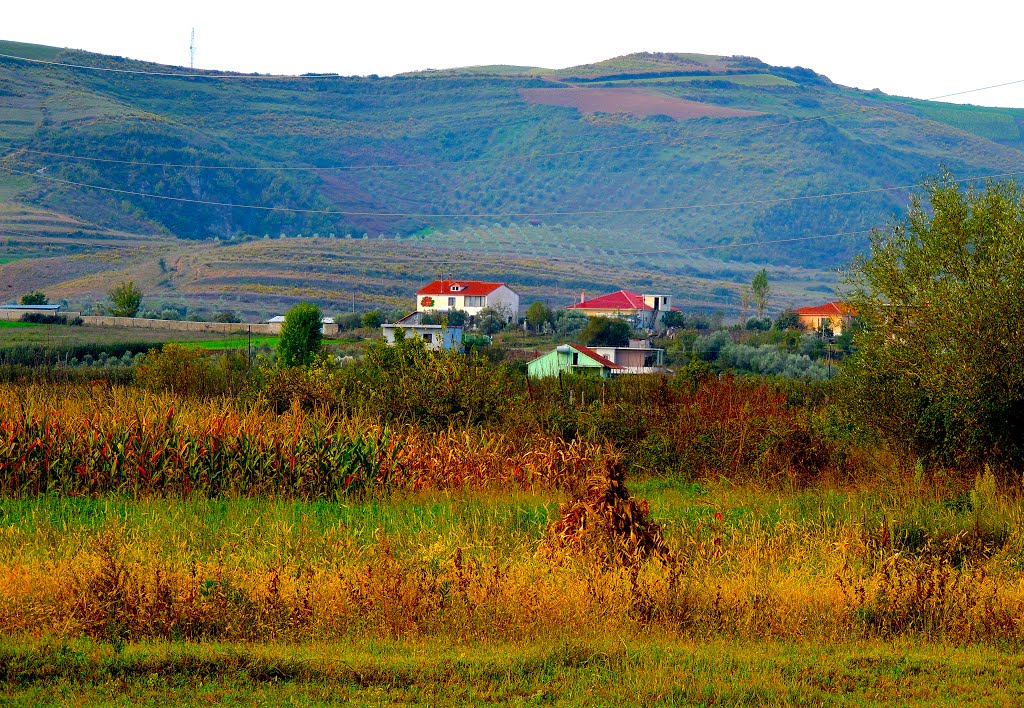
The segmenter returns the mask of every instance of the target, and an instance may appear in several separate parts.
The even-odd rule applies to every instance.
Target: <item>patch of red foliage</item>
[[[546,88],[520,89],[520,95],[528,102],[549,105],[574,107],[583,112],[625,113],[643,117],[654,115],[667,115],[677,119],[689,119],[705,117],[744,117],[764,115],[758,112],[724,107],[706,103],[682,99],[645,89],[621,87],[617,88]]]

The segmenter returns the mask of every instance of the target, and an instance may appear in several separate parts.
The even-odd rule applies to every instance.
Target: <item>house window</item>
[[[466,307],[485,307],[485,296],[466,296],[464,301]]]
[[[448,300],[448,307],[453,309],[456,305],[456,298],[454,297],[449,297]]]
[[[572,365],[574,366],[578,366],[579,360],[579,356],[578,352],[573,352],[572,357]]]
[[[428,332],[423,334],[423,341],[427,344],[431,344],[433,341],[433,334]]]

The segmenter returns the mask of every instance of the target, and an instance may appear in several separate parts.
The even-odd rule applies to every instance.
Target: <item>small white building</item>
[[[518,316],[519,306],[519,295],[504,284],[467,280],[437,280],[422,288],[416,294],[417,312],[463,310],[471,317],[475,317],[483,309],[488,307],[500,312],[510,323]]]
[[[434,351],[442,350],[462,352],[463,328],[456,326],[446,326],[438,324],[426,324],[422,322],[423,313],[415,312],[401,319],[396,322],[382,325],[383,336],[389,345],[394,345],[397,337],[416,337],[422,339],[427,349]],[[402,331],[401,335],[396,333]]]
[[[332,317],[322,317],[321,322],[322,326],[320,331],[326,336],[332,336],[337,335],[339,328]],[[273,326],[274,331],[279,335],[286,318],[284,315],[278,315],[268,320],[267,323]]]

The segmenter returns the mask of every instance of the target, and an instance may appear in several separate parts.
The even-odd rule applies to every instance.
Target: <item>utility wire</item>
[[[211,206],[291,213],[339,216],[389,217],[445,219],[554,217],[561,216],[595,216],[616,214],[672,212],[712,208],[772,204],[907,190],[927,186],[929,181],[895,186],[820,194],[750,200],[742,200],[656,207],[532,212],[451,213],[405,212],[380,212],[320,209],[231,203],[155,194],[131,190],[126,190],[62,179],[0,165],[0,169],[9,173],[45,180],[55,183],[132,196]],[[956,183],[962,183],[1024,175],[1024,170],[1013,171],[955,179]]]
[[[881,110],[882,106],[860,106],[855,109],[784,122],[723,131],[710,132],[697,135],[573,150],[460,160],[387,164],[316,166],[232,166],[177,163],[161,163],[101,158],[20,148],[20,152],[60,158],[103,163],[151,167],[184,168],[212,170],[253,171],[353,171],[421,168],[451,165],[518,161],[587,154],[661,145],[677,146],[700,139],[786,127],[873,110]],[[222,78],[313,78],[338,77],[334,74],[297,76],[243,75],[228,74],[220,75],[194,74],[181,74],[165,72],[149,72],[74,65],[0,54],[0,58],[9,58],[44,64],[74,68],[159,76]],[[1020,79],[916,100],[933,101],[1024,83],[1024,79]]]

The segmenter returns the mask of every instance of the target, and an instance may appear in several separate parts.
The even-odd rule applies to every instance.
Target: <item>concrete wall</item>
[[[182,321],[105,316],[82,315],[78,312],[60,311],[56,313],[45,312],[40,313],[49,316],[55,314],[66,317],[69,321],[81,315],[84,326],[101,326],[119,328],[190,332],[204,332],[224,334],[239,334],[280,335],[281,324],[257,323],[229,323]],[[0,321],[20,321],[23,315],[30,311],[8,310],[0,309]],[[339,333],[339,326],[333,323],[323,324],[322,331],[326,338],[338,337]]]
[[[161,320],[138,318],[103,316],[82,316],[83,321],[86,326],[103,326],[110,327],[173,331],[194,332],[205,332],[227,334],[245,334],[251,331],[254,334],[279,334],[280,326],[263,323],[228,323]]]

